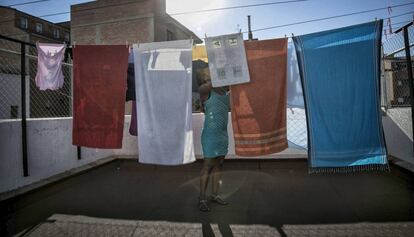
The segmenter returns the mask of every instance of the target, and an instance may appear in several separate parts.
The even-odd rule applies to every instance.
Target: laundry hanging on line
[[[275,153],[282,151],[288,147],[287,139],[286,120],[286,90],[287,56],[287,38],[277,39],[257,41],[245,41],[245,45],[250,76],[250,82],[248,83],[231,86],[232,107],[232,122],[236,154],[242,156],[260,156]]]
[[[173,41],[148,43],[134,45],[135,69],[136,91],[136,107],[139,117],[137,122],[138,126],[138,152],[139,162],[143,163],[163,165],[181,165],[195,161],[192,125],[192,40]]]
[[[62,65],[65,55],[65,50],[66,48],[64,44],[38,43],[36,43],[37,52],[38,56],[37,67],[37,73],[35,79],[36,85],[41,90],[48,90],[46,89],[55,90],[60,89],[64,83],[64,76],[62,72]]]
[[[97,148],[115,149],[122,147],[122,142],[124,122],[125,99],[128,57],[128,49],[123,45],[77,45],[74,49],[74,81],[73,94],[74,98],[73,119],[73,145]]]
[[[382,20],[328,31],[293,37],[298,57],[299,65],[304,91],[305,104],[307,112],[308,134],[308,153],[310,168],[310,172],[349,172],[359,170],[388,170],[387,155],[381,118],[380,103],[380,51],[382,24]]]
[[[206,38],[205,42],[207,50],[212,87],[219,87],[238,84],[246,83],[250,81],[245,49],[243,40],[243,36],[240,32],[236,34],[232,34]]]

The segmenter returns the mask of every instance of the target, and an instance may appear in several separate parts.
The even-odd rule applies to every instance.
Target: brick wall
[[[100,1],[83,4],[73,5],[71,8],[71,26],[72,40],[79,44],[125,44],[127,40],[129,43],[138,42],[150,42],[154,41],[154,15],[162,8],[162,4],[156,4],[160,1],[144,0],[137,0],[133,2],[130,0],[123,0],[119,1],[111,0],[100,0]]]

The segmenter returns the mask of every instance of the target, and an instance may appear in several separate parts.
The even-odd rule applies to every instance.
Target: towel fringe
[[[310,175],[311,174],[332,173],[346,174],[359,172],[374,171],[390,172],[390,169],[389,164],[371,164],[367,165],[350,166],[346,167],[309,167],[308,171]]]

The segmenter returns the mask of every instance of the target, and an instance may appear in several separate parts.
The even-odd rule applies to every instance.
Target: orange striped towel
[[[287,139],[286,120],[286,101],[287,49],[287,39],[271,39],[273,40],[251,41],[246,41],[245,45],[250,76],[250,83],[242,84],[231,86],[231,97],[232,121],[235,144],[235,151],[237,155],[244,156],[260,156],[280,152],[288,147]]]

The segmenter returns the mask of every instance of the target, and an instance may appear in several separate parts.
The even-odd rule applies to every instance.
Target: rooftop
[[[339,224],[351,224],[348,229],[356,232],[356,227],[366,222],[373,223],[374,236],[381,236],[394,225],[399,225],[398,231],[413,230],[410,222],[414,221],[414,174],[392,165],[390,173],[325,174],[309,175],[306,160],[229,160],[225,162],[221,194],[230,202],[229,206],[212,205],[212,213],[202,213],[197,208],[199,175],[202,165],[200,160],[192,164],[175,167],[170,167],[139,164],[136,160],[117,159],[99,167],[28,193],[1,203],[4,225],[8,232],[15,234],[30,229],[23,236],[37,236],[50,228],[56,231],[51,233],[66,233],[74,228],[60,222],[81,223],[95,223],[96,219],[89,220],[79,216],[51,216],[55,214],[80,215],[97,218],[111,218],[93,226],[116,225],[125,227],[125,220],[142,221],[137,223],[127,222],[137,227],[131,230],[139,231],[142,224],[186,228],[200,228],[204,236],[236,236],[236,231],[258,229],[263,231],[271,229],[282,236],[293,236],[288,232],[298,228],[307,233],[312,229],[302,225]],[[82,229],[91,235],[101,228]],[[59,224],[61,229],[51,228]],[[122,224],[112,219],[120,219]],[[371,228],[363,227],[366,232]],[[332,225],[327,229],[332,231]]]

